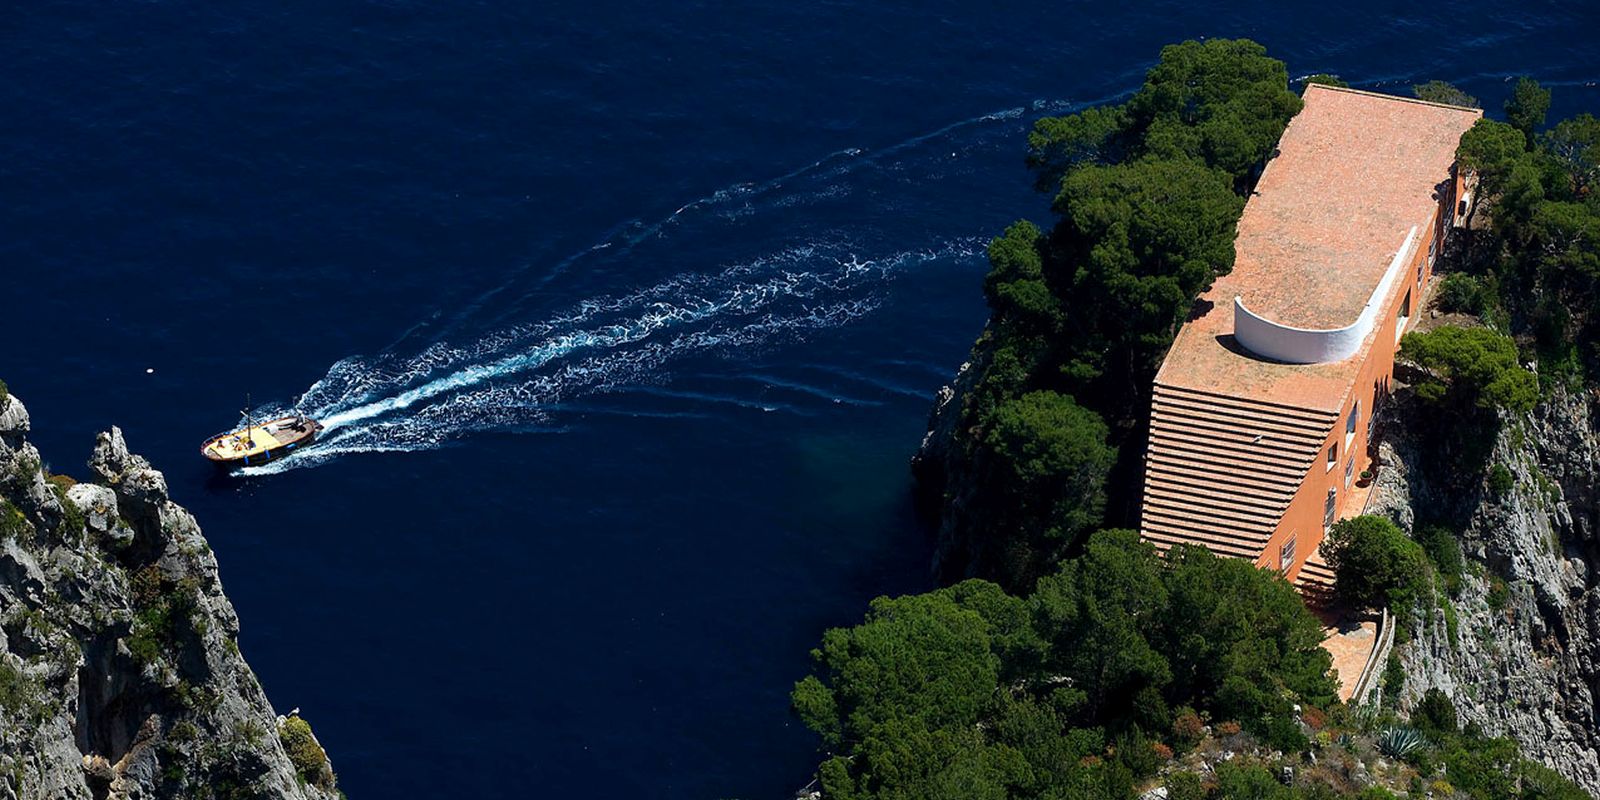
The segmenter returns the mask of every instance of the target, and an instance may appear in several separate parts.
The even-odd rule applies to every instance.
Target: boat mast
[[[245,407],[241,412],[245,421],[245,437],[247,446],[253,445],[253,436],[251,429],[255,426],[250,414],[250,394],[247,391]]]

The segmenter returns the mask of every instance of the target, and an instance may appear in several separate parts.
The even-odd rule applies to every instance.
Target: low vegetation
[[[135,660],[142,664],[156,663],[175,651],[181,638],[187,635],[197,635],[203,632],[204,620],[197,612],[198,580],[191,577],[174,582],[165,578],[156,565],[150,565],[130,575],[131,598],[135,607],[132,629],[125,642]]]
[[[281,744],[301,779],[320,788],[330,789],[334,786],[335,778],[325,750],[317,741],[308,722],[296,715],[288,717],[279,725],[278,734]]]

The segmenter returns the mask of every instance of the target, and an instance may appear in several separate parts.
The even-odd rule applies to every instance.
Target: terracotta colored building
[[[1460,224],[1470,203],[1469,187],[1454,168],[1459,137],[1480,117],[1482,111],[1312,84],[1304,93],[1304,108],[1288,125],[1239,221],[1234,271],[1217,280],[1180,331],[1155,380],[1141,522],[1142,536],[1164,550],[1179,542],[1204,545],[1216,553],[1245,558],[1303,584],[1331,584],[1331,575],[1315,551],[1333,521],[1360,513],[1366,498],[1359,475],[1371,465],[1367,441],[1386,398],[1399,339],[1416,320],[1436,256],[1450,227]]]

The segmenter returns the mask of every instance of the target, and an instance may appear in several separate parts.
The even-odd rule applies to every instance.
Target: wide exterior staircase
[[[1157,384],[1154,391],[1142,510],[1141,535],[1164,551],[1179,543],[1201,545],[1218,554],[1257,561],[1307,473],[1322,455],[1321,448],[1337,415]]]
[[[1314,608],[1329,608],[1335,604],[1335,573],[1323,558],[1319,548],[1311,553],[1303,564],[1295,580],[1295,587],[1300,593],[1307,606]]]

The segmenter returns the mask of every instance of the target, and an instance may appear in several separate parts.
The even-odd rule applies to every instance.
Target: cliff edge
[[[1514,738],[1524,752],[1594,793],[1600,794],[1600,725],[1595,714],[1600,668],[1600,500],[1594,477],[1600,470],[1600,437],[1588,392],[1556,390],[1525,417],[1506,415],[1492,447],[1489,473],[1463,487],[1418,433],[1429,411],[1406,392],[1398,395],[1394,419],[1381,436],[1377,490],[1368,512],[1388,516],[1415,536],[1421,520],[1449,520],[1459,541],[1465,567],[1454,596],[1443,591],[1429,612],[1414,616],[1406,643],[1398,643],[1384,692],[1409,709],[1427,690],[1437,688],[1452,698],[1463,722],[1477,723],[1486,733]]]
[[[88,464],[90,484],[43,470],[38,450],[28,442],[29,416],[21,401],[0,389],[0,800],[191,797],[324,799],[340,796],[328,758],[303,719],[277,716],[238,647],[239,620],[219,581],[217,563],[192,514],[169,499],[164,475],[128,449],[118,428],[100,434]]]

